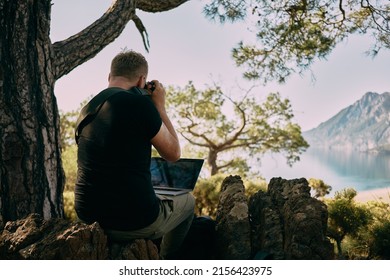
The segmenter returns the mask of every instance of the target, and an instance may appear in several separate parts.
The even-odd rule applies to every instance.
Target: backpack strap
[[[122,91],[124,91],[117,88],[107,88],[91,99],[88,103],[88,104],[83,107],[78,118],[76,122],[75,134],[75,138],[77,144],[78,142],[82,128],[86,126],[97,114],[107,99],[113,95],[118,92]]]
[[[102,91],[90,100],[87,105],[83,107],[80,113],[79,117],[76,122],[75,133],[75,138],[77,144],[82,130],[85,126],[93,120],[105,102],[107,100],[113,95],[119,92],[125,91],[131,93],[141,95],[150,95],[146,90],[136,87],[134,87],[129,90],[126,90],[118,88],[108,88]]]

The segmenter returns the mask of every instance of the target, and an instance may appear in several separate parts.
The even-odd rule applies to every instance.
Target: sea
[[[390,187],[390,154],[378,154],[354,151],[347,151],[327,149],[309,148],[306,152],[302,154],[299,161],[295,163],[290,167],[283,156],[279,154],[267,154],[261,159],[260,168],[260,174],[268,181],[274,177],[281,177],[287,179],[301,178],[303,177],[307,179],[312,178],[320,179],[332,187],[331,194],[348,187],[354,188],[357,192]]]

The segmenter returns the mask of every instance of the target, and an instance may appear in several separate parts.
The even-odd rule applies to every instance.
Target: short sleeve
[[[122,129],[129,131],[143,139],[151,140],[159,131],[162,124],[162,120],[158,111],[149,96],[145,96],[124,92],[125,93],[120,93],[110,98],[110,102],[114,109],[113,112],[115,121],[113,122],[116,124]]]
[[[141,98],[144,99],[140,102],[143,109],[141,113],[139,114],[143,116],[143,121],[142,122],[145,129],[147,139],[152,139],[159,131],[161,127],[162,123],[162,120],[160,114],[151,100],[150,97],[145,96],[141,96]]]

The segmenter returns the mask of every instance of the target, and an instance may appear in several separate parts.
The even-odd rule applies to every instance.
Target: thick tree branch
[[[190,0],[138,0],[137,3],[137,9],[139,9],[146,12],[150,12],[153,13],[167,11],[175,8],[189,1]]]
[[[190,144],[197,146],[209,148],[210,146],[210,145],[198,142],[195,141],[188,137],[182,132],[179,133],[183,136],[181,137],[185,138]]]
[[[225,95],[225,97],[229,100],[230,100],[240,113],[241,115],[241,125],[239,129],[237,131],[231,138],[227,140],[223,143],[217,148],[224,150],[229,148],[238,138],[242,133],[247,124],[246,115],[245,111],[242,109],[238,103],[234,101],[230,98]]]
[[[207,147],[217,148],[216,144],[203,134],[200,134],[192,130],[193,127],[197,125],[192,125],[194,126],[187,126],[186,131],[189,133],[193,136],[197,138],[200,138],[207,142]]]
[[[61,42],[54,43],[53,48],[54,53],[53,66],[55,79],[58,79],[71,71],[76,67],[92,58],[121,34],[127,23],[131,20],[135,13],[135,0],[116,0],[101,18],[80,32]]]
[[[135,9],[138,8],[141,10],[149,12],[161,12],[173,9],[189,0],[171,0],[167,1],[161,0],[157,1],[147,0],[116,0],[102,17],[80,32],[63,41],[54,43],[53,46],[53,68],[55,79],[58,79],[71,71],[78,66],[92,58],[97,54],[105,47],[115,40],[122,32],[130,20],[134,21],[143,38],[145,47],[148,51],[148,42],[147,33],[141,21],[135,14]]]
[[[217,169],[220,170],[228,167],[233,165],[234,161],[235,160],[231,160],[222,165],[217,165]]]

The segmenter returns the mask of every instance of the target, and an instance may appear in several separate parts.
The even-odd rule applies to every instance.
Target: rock
[[[301,179],[287,180],[280,178],[273,178],[270,182],[266,193],[260,192],[251,197],[249,204],[249,211],[251,215],[252,225],[252,248],[254,252],[268,252],[275,259],[303,259],[307,260],[316,259],[334,259],[334,249],[326,235],[328,214],[326,205],[320,201],[310,196],[310,188],[306,179]]]
[[[261,258],[285,259],[284,248],[284,236],[283,223],[279,212],[273,203],[270,196],[261,190],[250,198],[249,209],[251,216],[251,235],[252,251],[254,255],[258,252],[263,252],[264,256]]]
[[[130,243],[124,244],[108,244],[106,235],[101,227],[96,223],[89,225],[79,222],[72,222],[62,219],[56,219],[44,220],[39,214],[30,214],[27,218],[15,221],[7,222],[0,236],[0,259],[10,259],[47,260],[51,259],[72,260],[93,260],[116,259],[158,259],[158,254],[157,247],[151,241],[143,240],[136,240]]]
[[[109,258],[115,260],[158,260],[159,256],[157,246],[150,240],[141,239],[137,239],[132,242],[128,243],[114,243],[109,245]]]
[[[247,197],[245,195],[245,189],[242,181],[239,176],[228,176],[222,183],[218,206],[216,216],[216,259],[248,259],[251,253],[250,232],[250,228]]]

